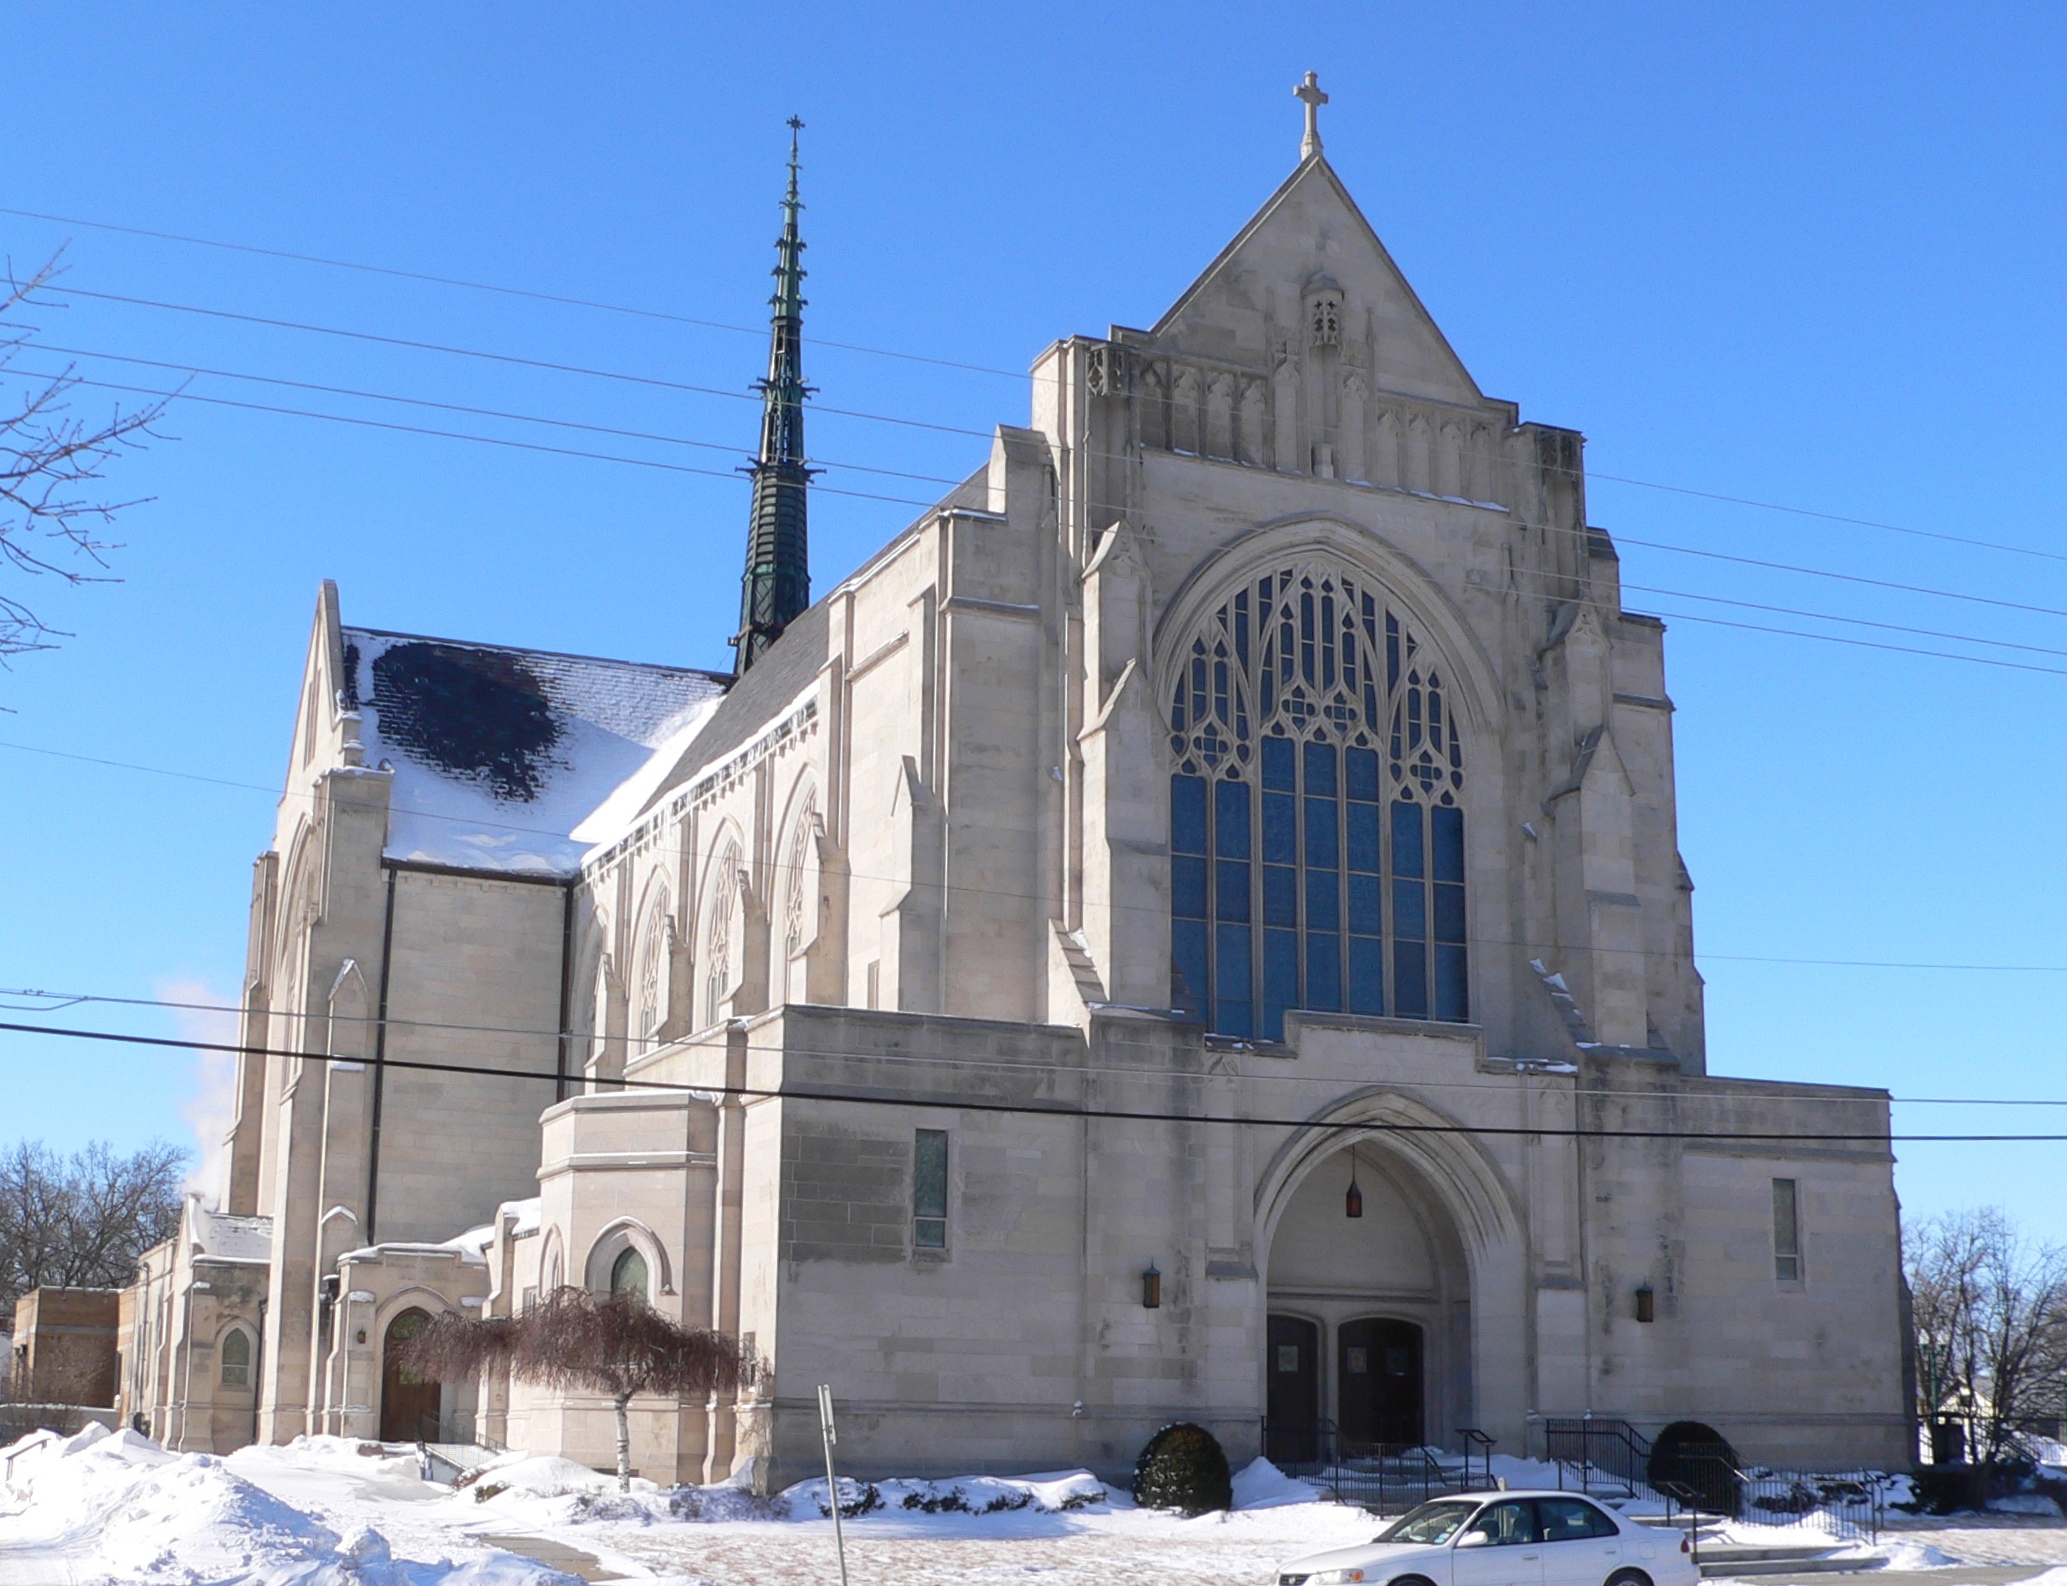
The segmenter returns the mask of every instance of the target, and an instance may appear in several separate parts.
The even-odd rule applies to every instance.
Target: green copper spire
[[[799,234],[798,135],[804,124],[794,116],[787,123],[792,132],[783,232],[777,244],[776,290],[771,302],[771,349],[767,376],[759,383],[764,409],[758,458],[748,468],[753,480],[749,544],[743,583],[740,631],[732,641],[737,649],[737,670],[743,674],[810,603],[806,498],[811,470],[805,467],[803,401],[812,392],[803,382],[801,362],[803,243]]]

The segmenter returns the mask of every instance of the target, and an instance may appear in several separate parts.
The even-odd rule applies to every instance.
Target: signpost
[[[848,1586],[840,1506],[833,1450],[837,1440],[830,1384],[820,1384],[817,1391],[829,1495],[829,1505],[834,1528],[841,1586]]]

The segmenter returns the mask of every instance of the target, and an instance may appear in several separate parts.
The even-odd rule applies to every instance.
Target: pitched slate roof
[[[345,706],[360,711],[365,762],[395,772],[386,856],[484,871],[568,876],[576,873],[587,843],[576,839],[575,830],[664,748],[673,751],[709,719],[731,681],[725,674],[344,627]]]

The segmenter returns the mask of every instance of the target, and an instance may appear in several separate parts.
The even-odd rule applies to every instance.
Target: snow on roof
[[[441,1242],[444,1247],[460,1251],[463,1255],[485,1260],[487,1252],[495,1237],[495,1227],[491,1224],[469,1229],[457,1236]]]
[[[203,1259],[270,1262],[272,1247],[272,1218],[263,1216],[239,1216],[210,1211],[196,1200],[190,1203],[192,1214],[192,1236]]]
[[[522,1238],[538,1232],[542,1222],[542,1197],[532,1197],[528,1199],[503,1202],[497,1207],[497,1222],[506,1217],[514,1219],[510,1232],[513,1238]]]
[[[671,767],[685,743],[714,713],[730,681],[722,674],[344,627],[346,707],[361,712],[365,763],[394,771],[387,857],[478,870],[560,876],[576,874],[587,843],[573,835],[653,759]]]

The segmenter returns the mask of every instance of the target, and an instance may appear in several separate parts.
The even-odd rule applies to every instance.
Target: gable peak
[[[1308,342],[1341,348],[1342,360],[1365,372],[1372,389],[1446,403],[1479,406],[1485,397],[1320,149],[1317,113],[1327,100],[1310,73],[1297,92],[1305,106],[1308,125],[1300,162],[1276,191],[1150,331],[1147,338],[1172,353],[1273,369]],[[1315,298],[1334,300],[1316,318]]]

